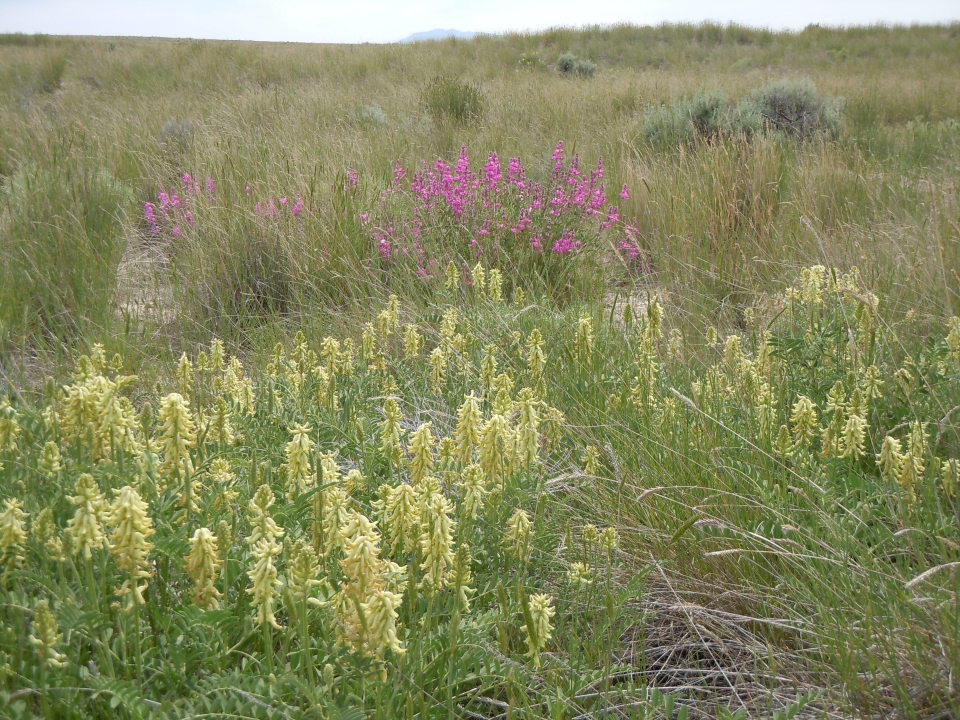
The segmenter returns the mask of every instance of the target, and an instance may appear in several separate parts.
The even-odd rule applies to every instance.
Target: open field
[[[960,717],[960,650],[960,26],[770,32],[708,25],[591,29],[393,46],[315,46],[125,39],[0,36],[0,705],[16,717],[639,717]]]

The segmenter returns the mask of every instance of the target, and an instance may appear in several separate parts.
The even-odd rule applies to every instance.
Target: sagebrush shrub
[[[755,94],[754,101],[758,114],[769,127],[796,137],[805,138],[820,132],[834,133],[838,130],[841,104],[839,100],[821,95],[812,81],[808,79],[793,81],[774,81]]]

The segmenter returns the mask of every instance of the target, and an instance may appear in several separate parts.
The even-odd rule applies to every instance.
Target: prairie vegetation
[[[960,662],[960,431],[960,28],[954,26],[773,32],[707,25],[598,28],[392,46],[310,46],[0,36],[0,583],[0,699],[14,716],[465,717],[957,717]]]

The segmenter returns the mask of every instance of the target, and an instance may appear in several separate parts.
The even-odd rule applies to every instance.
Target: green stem
[[[271,628],[270,624],[265,618],[262,623],[262,628],[264,648],[266,666],[268,673],[273,673],[273,648]]]
[[[140,628],[140,620],[139,601],[136,595],[136,578],[134,573],[131,573],[132,592],[134,593],[132,614],[135,661],[136,665],[138,687],[142,690],[143,684],[143,669],[141,651]]]
[[[300,622],[301,628],[301,665],[303,672],[304,680],[309,681],[312,675],[310,645],[310,640],[309,631],[307,594],[305,591],[302,605]]]

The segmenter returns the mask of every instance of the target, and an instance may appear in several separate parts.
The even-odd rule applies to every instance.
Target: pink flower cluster
[[[157,197],[157,203],[146,202],[143,206],[144,219],[151,235],[158,237],[165,233],[174,238],[181,238],[186,229],[195,226],[195,211],[199,209],[198,204],[203,203],[212,204],[216,199],[216,181],[208,176],[202,184],[186,173],[182,176],[179,188],[161,189]],[[287,197],[281,197],[276,203],[272,197],[265,202],[257,200],[252,208],[255,216],[275,220],[285,217],[297,218],[304,214],[313,215],[306,207],[302,195],[298,195],[295,201],[291,202]],[[247,198],[254,198],[251,188],[248,184],[244,189]],[[356,172],[351,168],[354,184],[356,180]]]
[[[497,152],[491,152],[479,173],[472,170],[466,147],[462,147],[456,162],[450,165],[441,158],[431,164],[421,160],[419,168],[406,169],[399,160],[394,165],[392,182],[374,207],[358,215],[362,227],[366,227],[382,260],[416,256],[420,277],[430,275],[431,255],[450,249],[453,238],[464,242],[465,250],[475,257],[528,250],[541,255],[547,249],[557,257],[572,256],[591,246],[600,249],[597,239],[603,231],[624,234],[618,206],[608,204],[602,158],[594,169],[584,172],[576,155],[567,163],[562,141],[558,143],[551,158],[553,171],[548,183],[529,181],[520,157],[510,158],[505,170]],[[630,196],[625,184],[618,195],[626,201]]]
[[[194,213],[190,208],[195,199],[206,193],[207,200],[211,202],[215,200],[215,181],[208,176],[203,184],[191,177],[187,172],[182,175],[179,191],[183,193],[183,199],[178,194],[178,189],[172,186],[168,191],[163,189],[158,193],[156,206],[150,202],[144,203],[143,210],[144,218],[151,235],[158,236],[166,229],[173,238],[182,237],[182,226],[192,227],[194,222]]]

